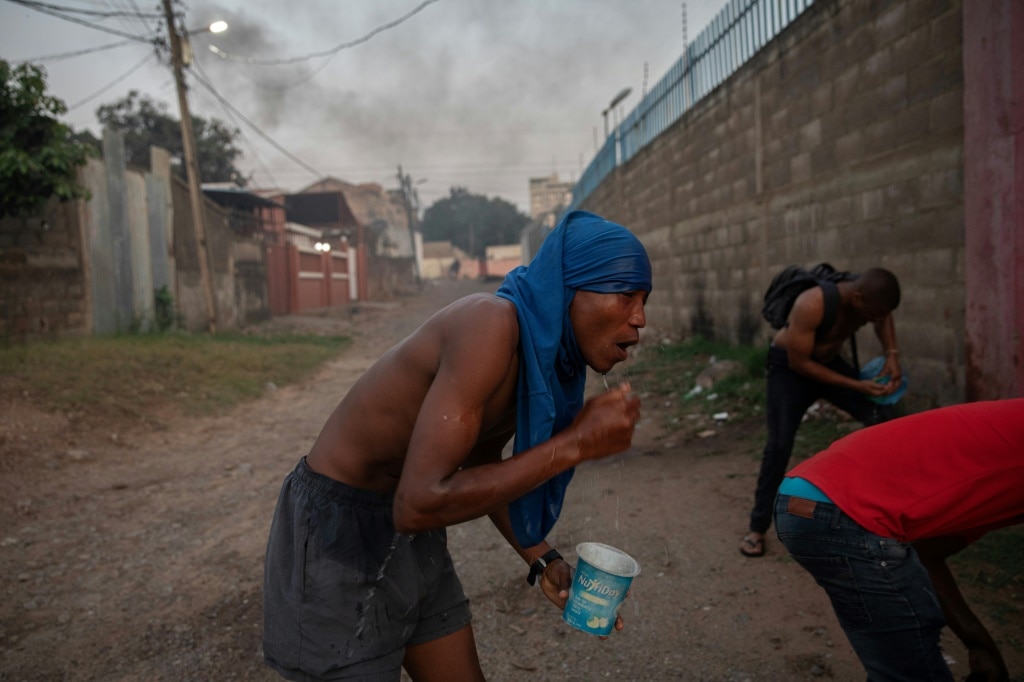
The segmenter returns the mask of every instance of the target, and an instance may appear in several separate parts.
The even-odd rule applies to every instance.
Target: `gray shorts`
[[[272,523],[265,561],[263,650],[265,662],[288,680],[399,680],[405,648],[451,634],[470,624],[470,608],[446,547],[446,531],[440,530],[407,535],[396,534],[392,522],[392,495],[357,489],[312,471],[303,459],[284,481]]]

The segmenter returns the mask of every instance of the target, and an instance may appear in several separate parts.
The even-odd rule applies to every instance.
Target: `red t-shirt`
[[[823,491],[839,508],[870,532],[904,542],[946,535],[961,536],[970,542],[993,529],[1024,522],[1024,398],[979,402],[931,410],[866,428],[838,440],[827,449],[793,468],[786,476],[805,478]]]

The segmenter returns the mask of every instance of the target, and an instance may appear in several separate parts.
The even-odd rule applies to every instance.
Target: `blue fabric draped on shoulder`
[[[646,251],[638,239],[625,228],[588,212],[573,211],[566,214],[555,229],[549,234],[528,266],[520,266],[509,273],[496,294],[515,303],[520,329],[520,361],[514,453],[519,453],[544,442],[569,425],[582,407],[587,367],[580,354],[569,318],[569,308],[577,289],[605,294],[641,290],[650,292],[652,287],[651,265]],[[510,504],[509,509],[513,531],[522,547],[537,545],[546,537],[559,516],[566,489],[573,475],[573,469],[556,476]]]

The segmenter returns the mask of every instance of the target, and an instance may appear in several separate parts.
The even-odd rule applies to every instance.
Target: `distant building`
[[[520,244],[487,246],[485,250],[484,267],[483,277],[490,279],[498,279],[503,278],[513,269],[523,264],[522,248]]]
[[[553,222],[562,211],[571,204],[572,198],[573,182],[560,182],[557,173],[547,177],[529,179],[530,218],[542,222],[550,220]]]
[[[482,276],[481,262],[452,244],[449,240],[424,242],[424,252],[422,276],[425,280],[446,278],[469,279],[475,279]],[[455,261],[460,265],[453,268]]]
[[[323,229],[326,235],[344,237],[355,244],[359,254],[359,290],[363,298],[371,300],[386,299],[400,293],[416,290],[418,274],[417,254],[423,252],[420,234],[409,229],[410,211],[401,191],[387,190],[377,183],[354,184],[328,176],[284,198],[289,219]]]

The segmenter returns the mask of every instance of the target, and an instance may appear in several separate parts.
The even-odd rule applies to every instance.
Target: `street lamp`
[[[191,63],[191,47],[188,48],[188,62],[186,62],[184,45],[188,46],[188,36],[191,32],[185,32],[184,38],[175,23],[171,0],[162,0],[171,50],[172,64],[176,85],[180,112],[184,159],[189,188],[193,227],[197,245],[197,255],[207,311],[207,328],[210,333],[216,332],[216,311],[205,228],[205,220],[198,162],[196,155],[194,134],[188,102],[183,70],[185,63]],[[227,23],[218,20],[206,28],[195,31],[199,33],[208,31],[218,33],[227,29]]]
[[[627,87],[620,91],[612,100],[606,109],[601,112],[604,119],[604,130],[605,138],[607,138],[609,134],[607,116],[610,111],[614,111],[615,106],[625,99],[631,92],[631,88]]]
[[[207,33],[220,34],[228,29],[228,24],[222,20],[218,20],[205,27],[198,28],[185,31],[181,31],[180,38],[182,53],[182,62],[185,67],[191,66],[194,55],[190,39],[191,36]],[[215,46],[211,45],[210,49],[216,53],[221,53]]]

